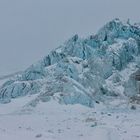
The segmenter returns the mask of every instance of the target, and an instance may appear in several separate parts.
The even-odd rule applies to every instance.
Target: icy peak
[[[70,40],[70,41],[75,42],[77,41],[79,37],[78,34],[75,34]]]
[[[137,68],[140,63],[140,59],[138,59],[140,54],[140,28],[138,28],[138,25],[132,25],[128,22],[125,24],[118,19],[114,19],[102,27],[97,34],[88,37],[84,39],[80,38],[77,34],[72,37],[58,48],[52,51],[46,56],[41,60],[27,68],[21,75],[5,83],[0,89],[0,102],[9,102],[11,98],[15,98],[20,96],[24,96],[28,94],[38,94],[37,99],[32,102],[47,101],[54,98],[56,99],[56,94],[59,102],[67,104],[69,103],[72,104],[78,103],[83,104],[88,106],[92,106],[95,100],[103,101],[106,96],[119,96],[120,94],[117,89],[118,85],[121,89],[121,95],[125,95],[128,88],[127,83],[130,76]],[[125,70],[130,71],[127,79],[120,74]],[[134,62],[134,67],[132,71],[128,66],[132,64]],[[135,83],[130,85],[136,85]],[[108,80],[113,79],[110,81]]]

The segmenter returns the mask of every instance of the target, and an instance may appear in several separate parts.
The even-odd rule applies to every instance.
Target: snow
[[[95,36],[91,36],[85,39],[81,38],[77,35],[74,36],[58,48],[52,51],[45,57],[43,59],[32,65],[24,71],[16,75],[11,75],[0,78],[0,103],[8,103],[6,104],[0,104],[0,139],[5,140],[33,140],[37,139],[44,140],[94,140],[140,140],[140,136],[139,132],[140,128],[140,106],[132,103],[130,99],[133,97],[137,97],[138,93],[137,89],[139,88],[136,80],[132,79],[132,75],[140,68],[140,47],[139,42],[140,32],[140,28],[129,24],[124,24],[117,19],[115,19],[104,26]]]
[[[12,102],[8,104],[0,105],[0,138],[3,140],[37,140],[35,139],[44,140],[72,140],[70,139],[77,140],[94,140],[92,139],[101,140],[139,140],[140,138],[139,129],[140,131],[140,109],[134,110],[130,110],[128,106],[123,109],[116,108],[112,109],[107,108],[101,104],[97,104],[95,108],[90,108],[80,105],[59,105],[56,101],[52,101],[44,103],[41,102],[34,108],[26,105],[26,103],[34,97],[29,96],[24,97],[16,99]]]
[[[2,80],[0,80],[0,86],[1,86],[8,80],[6,79]]]

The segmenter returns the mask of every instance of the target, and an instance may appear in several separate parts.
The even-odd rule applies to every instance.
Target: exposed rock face
[[[136,81],[140,81],[140,69],[134,73],[133,76]]]
[[[130,99],[130,101],[131,103],[140,104],[140,96],[136,95],[134,97],[133,95]]]
[[[78,103],[89,106],[93,106],[95,101],[99,100],[103,101],[104,97],[109,96],[117,96],[124,95],[129,96],[131,91],[132,96],[137,94],[136,89],[136,85],[135,81],[130,80],[129,76],[136,71],[140,63],[139,54],[140,56],[140,27],[136,24],[132,25],[123,23],[119,20],[115,19],[104,26],[96,35],[92,35],[86,38],[87,39],[82,39],[77,35],[74,36],[59,47],[51,52],[45,57],[37,63],[32,65],[27,69],[20,75],[16,76],[11,80],[7,81],[0,89],[0,102],[10,102],[12,98],[15,98],[20,96],[24,96],[28,94],[38,94],[38,98],[30,103],[33,104],[39,101],[47,101],[53,98],[58,100],[59,102],[67,104],[73,104]],[[128,68],[133,63],[133,70]],[[124,71],[129,71],[128,74],[124,75]],[[122,89],[121,91],[117,91],[120,86]],[[139,80],[139,76],[135,79]]]
[[[132,80],[135,81],[136,90],[138,91],[136,91],[140,96],[140,69],[139,69],[134,73],[133,73],[131,77],[132,77]]]

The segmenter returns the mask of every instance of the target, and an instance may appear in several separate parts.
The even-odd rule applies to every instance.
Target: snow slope
[[[114,104],[114,108],[108,108],[101,104],[96,104],[95,108],[90,108],[80,105],[61,105],[54,101],[47,102],[43,103],[42,102],[35,108],[27,105],[28,101],[32,99],[32,96],[28,96],[19,98],[12,101],[11,103],[2,105],[0,107],[0,139],[5,140],[38,140],[36,139],[43,140],[72,140],[70,139],[77,140],[94,140],[92,139],[101,140],[140,140],[140,136],[139,132],[140,128],[140,109],[135,110],[131,110],[128,106],[122,104],[122,108],[115,107],[115,102]]]

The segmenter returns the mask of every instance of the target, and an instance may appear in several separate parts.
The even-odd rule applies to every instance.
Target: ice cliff
[[[130,98],[138,94],[137,89],[137,84],[135,80],[132,76],[140,67],[140,26],[137,24],[132,25],[129,23],[123,23],[118,19],[114,19],[101,28],[97,34],[88,36],[87,38],[81,38],[77,35],[75,35],[64,43],[56,49],[52,51],[45,57],[43,59],[32,65],[20,74],[16,75],[12,78],[3,84],[0,88],[0,103],[7,103],[11,101],[11,99],[27,95],[38,94],[37,98],[29,103],[34,106],[41,101],[45,102],[54,99],[61,103],[70,104],[77,104],[77,103],[92,107],[93,107],[95,102],[105,102],[105,99],[111,98]]]

